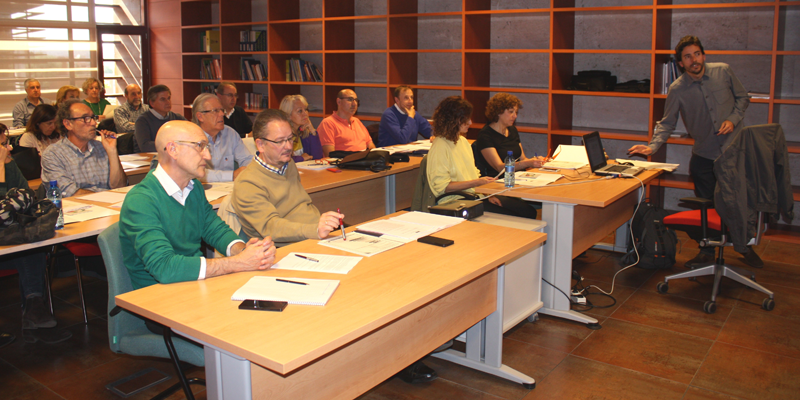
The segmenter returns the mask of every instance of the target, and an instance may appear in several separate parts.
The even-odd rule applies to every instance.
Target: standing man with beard
[[[50,181],[56,181],[64,197],[108,190],[125,186],[127,185],[127,177],[120,162],[116,145],[116,137],[109,131],[99,131],[103,139],[99,142],[95,139],[97,134],[96,126],[98,118],[87,105],[79,100],[66,100],[59,109],[56,118],[57,127],[67,134],[67,138],[49,146],[42,155],[42,184],[46,184]]]
[[[337,96],[337,111],[322,121],[317,129],[320,139],[324,156],[327,157],[331,151],[337,150],[346,151],[362,151],[366,149],[373,149],[375,146],[366,128],[360,120],[354,116],[358,109],[360,102],[355,92],[350,89],[342,89]]]
[[[694,181],[696,197],[713,200],[717,180],[713,170],[714,160],[719,156],[731,133],[737,132],[743,128],[742,121],[750,100],[747,90],[735,76],[729,65],[722,63],[705,63],[704,47],[696,36],[684,36],[674,50],[679,65],[685,72],[670,85],[665,107],[663,119],[657,123],[651,142],[647,145],[635,145],[628,150],[629,154],[652,155],[669,138],[676,126],[679,114],[694,141],[690,163],[690,175]],[[699,255],[686,263],[687,269],[714,261],[714,248],[701,248]],[[744,256],[747,263],[755,267],[763,267],[763,262],[751,248]]]

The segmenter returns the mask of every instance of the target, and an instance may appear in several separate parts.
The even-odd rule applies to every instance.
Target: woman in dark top
[[[489,122],[479,133],[474,146],[476,150],[476,164],[482,175],[495,176],[504,169],[507,152],[511,150],[514,158],[518,160],[515,164],[516,171],[540,167],[543,162],[543,157],[529,158],[524,154],[517,129],[514,125],[518,112],[522,107],[522,101],[515,96],[507,93],[498,93],[487,102],[485,114]]]

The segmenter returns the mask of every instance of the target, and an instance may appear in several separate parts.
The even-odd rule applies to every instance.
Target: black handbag
[[[384,150],[376,150],[367,150],[349,155],[340,160],[337,165],[341,169],[346,169],[369,170],[373,172],[378,172],[391,169],[391,165],[392,161],[389,152]]]
[[[612,75],[610,71],[594,70],[587,71],[579,71],[577,75],[573,75],[569,89],[583,91],[613,91],[617,82],[617,77]]]
[[[55,236],[55,226],[60,212],[51,201],[47,199],[36,201],[33,192],[28,189],[12,189],[7,193],[5,198],[0,201],[0,213],[2,213],[2,225],[0,225],[0,245],[13,245],[36,242],[49,239]]]

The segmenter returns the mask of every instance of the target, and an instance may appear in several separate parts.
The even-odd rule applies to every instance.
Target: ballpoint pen
[[[278,282],[294,284],[301,285],[308,285],[308,283],[302,282],[294,281],[283,279],[277,278],[276,281]]]
[[[319,262],[319,260],[313,258],[298,254],[295,254],[295,256],[309,261],[315,262]]]
[[[339,218],[340,225],[342,232],[343,240],[346,241],[346,235],[344,226],[342,218]],[[340,210],[338,207],[336,212],[340,214]]]

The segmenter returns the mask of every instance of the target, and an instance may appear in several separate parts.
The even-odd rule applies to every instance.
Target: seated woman
[[[489,176],[495,176],[504,170],[507,152],[512,151],[513,157],[518,160],[515,164],[515,170],[519,171],[531,168],[537,168],[541,166],[544,158],[527,158],[522,148],[518,131],[514,124],[519,111],[522,107],[522,101],[515,96],[507,93],[497,93],[487,102],[485,114],[489,123],[482,128],[474,145],[477,151],[475,154],[477,166],[482,174]]]
[[[322,148],[319,137],[309,119],[308,107],[308,103],[304,96],[300,95],[287,95],[282,100],[279,107],[281,111],[285,112],[290,118],[290,125],[295,136],[293,151],[293,161],[298,162],[314,159],[319,159],[323,158]]]
[[[495,181],[494,177],[479,177],[479,173],[476,167],[471,147],[467,140],[460,135],[466,134],[472,122],[470,118],[472,111],[472,105],[459,96],[452,96],[444,99],[437,107],[433,115],[433,126],[437,138],[433,143],[427,157],[427,175],[428,183],[434,196],[439,196],[445,193],[460,191],[475,194],[474,188]],[[526,202],[519,199],[500,196],[494,196],[488,198],[484,205],[486,211],[532,218],[536,218],[536,210]],[[438,203],[444,203],[457,199],[456,195],[443,197]]]
[[[94,114],[98,116],[98,120],[102,120],[106,117],[103,114],[106,106],[111,105],[108,101],[100,98],[101,92],[105,90],[101,82],[95,78],[89,78],[83,83],[82,88],[86,96],[83,103],[90,107]]]
[[[19,141],[19,146],[37,149],[40,156],[48,146],[57,142],[62,138],[60,130],[56,129],[56,119],[57,107],[47,104],[40,104],[33,111],[26,127],[26,131],[21,137]]]
[[[60,88],[57,93],[56,101],[53,105],[57,107],[65,101],[72,99],[80,99],[80,89],[77,87],[69,85],[65,85]]]

